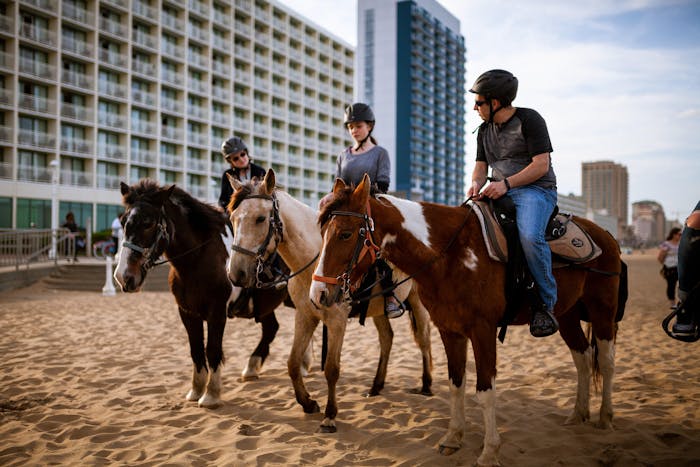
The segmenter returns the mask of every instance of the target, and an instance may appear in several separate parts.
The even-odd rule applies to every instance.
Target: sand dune
[[[171,294],[155,292],[109,297],[96,293],[60,292],[36,286],[0,294],[0,465],[249,465],[472,466],[480,452],[483,434],[481,412],[472,398],[475,379],[473,357],[469,354],[467,401],[468,428],[462,449],[449,458],[439,455],[435,449],[448,424],[448,388],[444,353],[438,334],[433,331],[434,396],[428,398],[408,392],[420,385],[420,355],[411,338],[406,318],[392,321],[396,334],[386,385],[381,397],[363,398],[373,379],[378,351],[375,327],[350,322],[344,347],[339,392],[338,433],[316,433],[323,414],[306,415],[296,403],[285,365],[292,338],[293,309],[278,309],[281,327],[259,381],[239,382],[240,371],[259,339],[259,327],[249,320],[228,320],[224,344],[227,361],[223,374],[223,406],[215,410],[201,409],[183,399],[189,387],[191,363],[185,334]],[[700,344],[685,344],[666,337],[659,324],[666,313],[663,283],[652,255],[626,256],[630,269],[630,300],[617,339],[617,371],[613,396],[615,430],[605,432],[594,427],[601,399],[592,397],[591,422],[576,426],[562,425],[574,405],[576,373],[568,350],[558,336],[535,340],[525,327],[510,328],[505,344],[498,346],[497,420],[502,439],[501,464],[515,466],[574,465],[667,466],[700,465],[700,367],[697,357]],[[319,369],[320,335],[317,331],[314,370],[307,380],[309,390],[324,409],[326,396],[325,379]]]

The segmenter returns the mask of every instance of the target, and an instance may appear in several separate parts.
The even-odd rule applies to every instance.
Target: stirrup
[[[534,311],[530,326],[530,333],[535,337],[547,337],[557,332],[559,328],[558,322],[552,313],[543,308]]]
[[[405,307],[399,299],[393,295],[395,302],[387,301],[388,296],[384,298],[385,302],[384,309],[385,314],[389,319],[393,319],[401,317],[405,311]]]

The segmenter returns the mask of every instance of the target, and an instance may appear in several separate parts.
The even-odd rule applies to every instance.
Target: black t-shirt
[[[219,205],[225,209],[228,204],[233,193],[233,189],[226,175],[229,174],[240,181],[240,178],[238,169],[227,169],[222,176],[221,189],[219,200]],[[261,180],[265,177],[266,173],[265,169],[251,162],[249,165],[250,174],[250,178],[256,177]]]
[[[539,113],[532,109],[518,107],[512,117],[500,127],[494,123],[483,122],[479,129],[477,140],[477,161],[485,161],[492,169],[494,178],[503,179],[519,172],[532,162],[532,157],[544,153],[549,153],[553,152],[545,121]],[[550,159],[549,172],[531,184],[545,188],[556,188],[556,179]]]

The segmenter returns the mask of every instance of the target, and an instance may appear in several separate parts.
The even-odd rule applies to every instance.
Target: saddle
[[[545,235],[553,255],[553,267],[562,267],[572,264],[584,263],[593,260],[601,254],[602,250],[576,222],[571,214],[561,214],[556,207],[547,226]],[[489,256],[494,260],[505,263],[509,261],[508,248],[509,243],[502,224],[506,223],[515,224],[514,207],[510,201],[509,206],[503,202],[493,203],[494,199],[487,202],[483,201],[469,201],[479,220]]]

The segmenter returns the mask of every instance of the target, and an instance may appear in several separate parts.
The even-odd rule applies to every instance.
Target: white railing
[[[68,229],[60,228],[54,232],[50,229],[24,229],[10,230],[0,229],[0,267],[14,266],[17,271],[22,266],[28,267],[33,263],[53,261],[55,265],[59,258],[74,258],[76,237]],[[56,255],[50,259],[54,237],[56,248]]]

